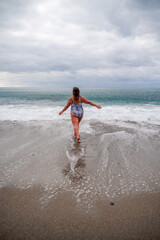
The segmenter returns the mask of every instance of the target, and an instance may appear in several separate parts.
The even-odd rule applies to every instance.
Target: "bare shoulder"
[[[81,96],[82,102],[84,102],[85,103],[89,101],[85,98],[85,97]]]
[[[82,102],[86,99],[82,96],[81,95]]]
[[[71,104],[72,103],[71,98],[70,96],[68,99],[68,103]]]

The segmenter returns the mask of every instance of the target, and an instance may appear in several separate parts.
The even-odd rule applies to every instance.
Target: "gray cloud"
[[[91,0],[48,0],[44,1],[0,0],[0,30],[1,34],[0,43],[0,86],[39,86],[43,85],[58,86],[71,86],[77,82],[81,86],[105,87],[110,86],[160,86],[160,46],[159,42],[160,32],[159,24],[160,20],[160,0],[125,0],[119,1]]]

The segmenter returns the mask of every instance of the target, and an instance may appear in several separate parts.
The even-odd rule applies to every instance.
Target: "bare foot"
[[[77,143],[80,142],[80,137],[77,137]]]

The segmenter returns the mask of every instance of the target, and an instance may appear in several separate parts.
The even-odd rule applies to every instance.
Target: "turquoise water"
[[[81,89],[81,95],[92,101],[97,101],[97,102],[105,105],[116,104],[141,104],[139,103],[148,104],[155,104],[159,105],[160,103],[160,89]],[[40,101],[63,102],[67,100],[71,95],[72,91],[72,89],[61,89],[63,90],[57,89],[40,89],[18,88],[0,88],[0,104],[11,103],[16,102],[18,105],[18,103],[35,101]]]
[[[160,104],[160,89],[82,89],[80,94],[92,101],[97,101],[102,103],[106,105],[111,104],[131,104],[135,103],[152,104]],[[44,101],[61,102],[65,101],[71,96],[72,90],[73,89],[62,89],[64,90],[56,89],[50,89],[46,90],[40,89],[18,88],[0,88],[0,104],[7,103],[11,103],[17,100],[17,103],[22,101]]]
[[[84,116],[86,120],[108,121],[112,121],[116,120],[124,121],[128,120],[133,121],[142,121],[159,124],[160,118],[160,89],[81,89],[81,95],[93,102],[102,106],[102,108],[100,111],[96,108],[92,106],[83,104],[85,112]],[[35,89],[27,88],[0,88],[0,120],[59,120],[70,119],[69,109],[59,119],[59,111],[64,107],[67,102],[68,98],[72,95],[72,89],[43,89],[33,88]]]

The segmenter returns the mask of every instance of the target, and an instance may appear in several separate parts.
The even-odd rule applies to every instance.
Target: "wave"
[[[155,124],[159,124],[160,120],[160,107],[157,105],[146,104],[144,105],[135,105],[132,104],[128,105],[117,105],[103,106],[102,104],[102,109],[100,110],[94,107],[89,106],[84,104],[84,119],[89,121],[94,120],[106,122],[111,121],[120,121],[145,122]],[[12,104],[10,105],[0,105],[0,120],[11,120],[11,121],[15,120],[19,121],[42,120],[53,120],[57,121],[62,120],[70,120],[70,108],[59,117],[59,112],[64,107],[60,105],[55,106],[55,105],[51,106],[45,105],[34,105],[22,104],[16,105]]]

